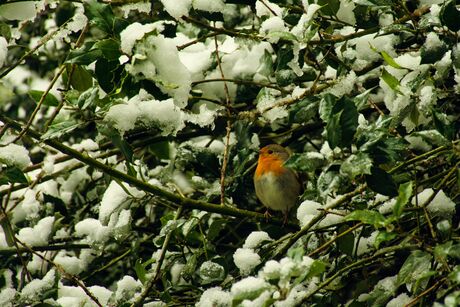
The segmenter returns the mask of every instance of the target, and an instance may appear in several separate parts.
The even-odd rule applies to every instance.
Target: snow
[[[442,189],[440,190],[426,208],[427,208],[428,212],[434,215],[441,216],[452,216],[455,212],[455,204],[450,198],[446,196]],[[422,206],[431,196],[434,192],[433,188],[428,188],[417,194],[418,202],[418,206]],[[415,196],[410,202],[415,206],[416,202]]]
[[[386,307],[392,307],[407,306],[412,300],[413,299],[406,294],[408,293],[401,293],[401,294],[391,300],[387,303]]]
[[[95,306],[95,304],[89,296],[85,293],[83,289],[77,286],[65,286],[60,282],[58,289],[58,295],[59,299],[56,301],[63,306]],[[87,288],[97,299],[103,306],[107,306],[110,298],[113,292],[101,286],[92,286]]]
[[[142,197],[145,193],[131,187],[127,183],[120,183],[114,180],[112,180],[103,195],[99,209],[99,221],[106,226],[111,214],[122,209],[125,202],[131,198],[131,195],[137,198]],[[126,191],[130,192],[128,195]],[[121,184],[124,186],[122,188]]]
[[[211,12],[222,12],[225,8],[225,4],[223,0],[215,0],[211,1],[207,0],[192,0],[192,4],[194,9]]]
[[[23,146],[12,143],[0,148],[0,161],[10,166],[15,166],[22,169],[32,164],[28,154],[28,150]]]
[[[192,0],[173,0],[175,1],[167,0],[160,0],[164,7],[164,8],[168,13],[170,15],[177,20],[178,19],[180,19],[183,15],[188,16],[192,3]]]
[[[263,2],[259,0],[257,0],[255,5],[256,11],[256,16],[260,17],[265,16],[273,16],[272,10],[275,14],[277,15],[275,16],[282,16],[283,12],[283,9],[279,6],[277,4],[266,1]],[[267,8],[268,5],[270,9]]]
[[[139,2],[123,4],[120,8],[123,12],[123,17],[126,18],[128,17],[130,12],[132,11],[136,11],[140,13],[144,13],[146,14],[150,13],[151,9],[151,3],[148,1],[139,1]]]
[[[309,223],[314,217],[320,213],[319,209],[323,207],[320,203],[308,200],[306,200],[301,203],[297,209],[297,218],[299,221],[301,227],[303,227]]]
[[[134,298],[136,294],[140,291],[142,287],[142,283],[138,280],[136,280],[132,277],[128,275],[125,275],[121,280],[117,281],[116,286],[115,298],[117,302],[121,302],[128,301],[133,298]]]
[[[75,235],[79,237],[88,236],[87,240],[91,243],[96,243],[105,242],[109,237],[110,231],[109,227],[102,225],[100,221],[92,218],[88,218],[78,222],[75,226]]]
[[[233,284],[231,288],[231,294],[235,297],[245,297],[255,293],[261,292],[266,289],[269,288],[269,284],[265,281],[263,279],[251,276],[249,276]]]
[[[281,106],[277,106],[278,102],[275,97],[270,94],[270,91],[266,90],[262,90],[257,97],[257,109],[262,115],[266,119],[270,122],[272,122],[278,119],[286,117],[289,114],[285,107]]]
[[[281,265],[278,261],[272,260],[268,260],[265,264],[262,270],[259,272],[259,276],[262,277],[267,280],[275,279],[279,279],[281,275]]]
[[[48,240],[51,233],[53,224],[55,219],[54,216],[49,216],[42,219],[33,227],[27,227],[20,229],[17,238],[22,242],[30,246],[35,246],[44,245],[48,244]]]
[[[266,35],[270,33],[271,32],[283,32],[287,31],[287,29],[282,18],[278,16],[274,16],[263,21],[260,27],[259,32],[261,35]],[[272,43],[276,43],[279,41],[279,37],[273,37],[268,40]]]
[[[253,249],[247,248],[238,248],[233,255],[233,259],[235,264],[239,269],[242,274],[245,275],[249,274],[255,267],[261,263],[261,259],[259,255],[255,253]]]
[[[162,135],[174,135],[183,128],[185,127],[185,115],[174,103],[172,99],[169,99],[161,101],[156,100],[142,89],[141,89],[139,94],[130,99],[127,104],[120,104],[112,106],[106,114],[105,119],[107,122],[112,123],[117,130],[123,135],[127,131],[134,129],[136,123],[141,124],[147,127],[154,127],[160,129]]]
[[[80,274],[82,271],[86,269],[85,263],[80,259],[74,256],[71,256],[67,255],[66,251],[59,251],[55,258],[52,260],[56,263],[60,265],[64,268],[66,272],[71,274],[76,275]]]
[[[252,231],[246,239],[243,248],[253,249],[256,248],[262,244],[267,241],[273,241],[273,239],[264,231]]]
[[[12,304],[16,302],[16,295],[17,293],[15,289],[11,288],[3,288],[0,292],[0,306],[6,306],[4,307],[15,306]]]
[[[339,78],[337,83],[330,88],[326,89],[323,93],[330,93],[334,95],[339,98],[343,96],[351,93],[357,80],[357,77],[354,71],[350,71],[346,76]]]
[[[0,68],[3,66],[6,60],[8,51],[8,43],[5,38],[0,36]]]
[[[44,292],[48,291],[54,287],[55,281],[55,270],[51,269],[42,279],[33,279],[32,281],[25,285],[21,292],[21,301],[28,302],[34,302],[39,301],[39,299]]]
[[[434,65],[437,71],[436,70],[435,78],[444,78],[449,70],[450,70],[452,66],[452,61],[451,56],[452,50],[448,50],[444,55],[441,60],[437,61]]]
[[[443,46],[443,42],[439,39],[439,36],[435,33],[437,32],[429,32],[426,37],[425,44],[424,42],[424,47],[428,50],[437,49]]]
[[[141,24],[136,22],[127,26],[120,34],[121,47],[121,51],[128,55],[132,55],[132,50],[136,42],[144,37],[146,33],[152,32],[156,27],[152,24]]]
[[[336,15],[339,20],[346,22],[353,25],[356,23],[356,20],[354,12],[355,6],[354,2],[350,0],[342,0],[344,1],[340,1],[340,6],[338,11]]]
[[[303,299],[307,294],[306,288],[301,284],[297,285],[296,285],[290,289],[289,293],[286,298],[286,299],[279,301],[275,302],[274,305],[276,307],[293,307],[301,305]]]
[[[357,255],[360,256],[366,253],[372,249],[374,248],[374,243],[379,231],[375,230],[377,231],[372,232],[370,236],[368,237],[363,237],[359,238],[359,242],[357,248]],[[357,237],[356,240],[358,239]]]
[[[232,298],[231,294],[225,291],[223,291],[221,287],[214,287],[212,288],[206,289],[202,294],[199,301],[197,302],[196,307],[213,307],[217,306],[222,307],[228,306],[228,307],[232,306]]]
[[[176,105],[183,108],[186,105],[191,87],[191,74],[180,60],[174,39],[166,38],[162,35],[155,36],[151,35],[146,38],[135,45],[135,51],[131,63],[126,65],[126,68],[131,74],[139,79],[148,79],[152,81],[165,93],[173,97]],[[172,1],[167,1],[171,3],[177,3]]]

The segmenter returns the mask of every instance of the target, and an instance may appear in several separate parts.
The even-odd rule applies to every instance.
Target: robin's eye
[[[268,150],[268,154],[273,154],[273,150]]]

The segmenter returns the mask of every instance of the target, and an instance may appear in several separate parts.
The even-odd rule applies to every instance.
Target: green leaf
[[[442,25],[447,26],[448,29],[454,32],[456,32],[460,30],[460,13],[457,8],[456,5],[457,1],[453,0],[452,0],[445,2],[441,9],[439,16]]]
[[[434,109],[433,108],[432,113],[433,122],[437,131],[443,135],[446,139],[450,140],[454,140],[455,136],[455,125],[452,124],[447,117],[447,114],[440,112],[439,112]]]
[[[285,166],[294,170],[305,172],[311,172],[316,170],[325,164],[325,161],[321,154],[301,153],[295,153],[290,156],[290,158],[285,162]]]
[[[448,276],[451,281],[457,284],[460,284],[460,265],[456,265],[452,271],[453,272],[450,272]]]
[[[49,106],[58,106],[59,104],[59,102],[56,97],[52,94],[48,92],[46,96],[43,101],[43,104]],[[44,91],[34,90],[30,90],[28,94],[36,103],[38,103],[45,92]]]
[[[6,167],[1,170],[0,180],[0,184],[13,183],[17,183],[28,184],[28,182],[27,178],[20,168],[19,168],[15,166],[10,166],[12,167]]]
[[[277,70],[275,73],[276,81],[279,86],[287,86],[291,84],[293,84],[292,83],[296,77],[296,74],[291,70],[293,69],[283,69],[281,70]]]
[[[382,73],[381,77],[384,81],[390,88],[396,92],[400,93],[399,89],[400,83],[398,79],[397,79],[392,75],[384,68],[382,68]]]
[[[397,234],[392,232],[384,231],[379,231],[379,232],[376,237],[374,242],[374,246],[377,250],[382,242],[390,241],[397,237]]]
[[[385,51],[381,51],[380,53],[385,61],[386,63],[395,68],[400,69],[405,69],[405,68],[401,66]]]
[[[385,218],[382,214],[376,211],[370,210],[356,210],[345,216],[345,220],[348,221],[357,220],[363,222],[363,223],[372,225],[377,228],[384,227],[386,219]]]
[[[146,274],[145,266],[142,263],[140,259],[137,259],[134,265],[134,271],[135,271],[138,278],[141,282],[143,285],[147,281]]]
[[[297,42],[298,40],[296,36],[289,32],[283,31],[272,31],[274,32],[269,32],[266,36],[266,38],[270,41],[274,39],[279,39],[282,41],[292,41]]]
[[[405,206],[408,202],[412,194],[413,185],[412,187],[412,181],[408,182],[404,183],[399,186],[398,195],[396,202],[393,209],[393,216],[397,218],[399,218],[401,215]]]
[[[351,257],[353,254],[355,242],[355,237],[352,232],[350,232],[345,235],[340,237],[336,240],[337,246],[339,251]],[[350,228],[348,225],[344,225],[339,228],[338,233],[342,233],[343,232]]]
[[[50,126],[49,127],[46,133],[42,135],[41,139],[46,140],[54,138],[58,138],[66,134],[71,132],[76,129],[85,125],[87,124],[83,123],[77,122],[73,119],[68,119],[61,122],[59,122]]]
[[[382,169],[377,167],[371,167],[371,175],[366,175],[366,181],[369,188],[375,192],[388,196],[393,197],[399,194],[395,183],[391,175]]]
[[[113,39],[105,39],[97,42],[93,45],[93,49],[97,49],[101,51],[103,57],[108,60],[111,61],[117,61],[120,56],[121,56],[120,47],[120,43],[117,41]]]
[[[318,4],[323,7],[320,8],[321,13],[328,16],[335,16],[337,13],[340,7],[340,1],[338,0],[318,0]]]
[[[331,111],[331,114],[327,123],[326,128],[327,135],[327,139],[331,148],[339,147],[343,148],[348,147],[352,144],[354,135],[356,131],[358,124],[358,114],[356,106],[352,100],[344,96],[336,102]]]
[[[84,65],[88,65],[92,63],[102,57],[102,51],[99,49],[90,49],[94,45],[91,43],[85,43],[81,48],[73,50],[70,51],[66,60],[66,63],[73,64]]]
[[[320,101],[319,110],[319,115],[321,119],[325,122],[327,122],[331,115],[332,109],[334,105],[335,105],[337,101],[337,97],[329,93],[325,93],[327,94],[323,95]]]
[[[259,60],[259,66],[257,72],[263,75],[268,77],[269,76],[273,73],[273,62],[272,55],[268,50],[264,50],[264,54]]]
[[[91,0],[84,3],[85,12],[87,17],[91,24],[95,26],[104,32],[109,34],[113,32],[114,20],[114,16],[111,8],[109,4],[104,4],[94,0]]]
[[[346,175],[353,179],[358,176],[365,174],[371,174],[372,160],[369,155],[363,152],[358,152],[357,154],[353,154],[348,157],[342,164],[340,170],[341,173]]]
[[[78,107],[82,110],[86,110],[87,108],[91,107],[91,109],[95,109],[97,105],[96,105],[99,99],[99,91],[97,87],[93,87],[95,88],[90,88],[81,94],[78,99],[77,102]]]
[[[305,123],[312,119],[318,112],[319,102],[318,98],[314,96],[310,96],[303,99],[297,103],[292,105],[289,111],[289,121],[292,123]]]
[[[93,86],[93,79],[91,73],[80,65],[75,65],[71,76],[71,80],[70,83],[74,89],[79,90],[77,91],[83,92]],[[67,68],[67,74],[69,75],[72,69],[70,65],[67,65],[66,70]]]
[[[431,266],[432,256],[424,251],[416,250],[411,253],[402,266],[398,274],[397,279],[397,285],[399,286],[404,284],[408,284],[417,285],[424,279],[431,274],[429,270]],[[412,292],[416,293],[416,289],[412,288]]]

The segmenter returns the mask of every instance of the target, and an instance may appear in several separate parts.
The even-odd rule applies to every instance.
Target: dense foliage
[[[0,305],[83,306],[162,306],[166,305],[233,306],[294,306],[302,304],[317,306],[383,306],[421,305],[454,306],[460,304],[460,253],[458,207],[460,203],[459,99],[460,95],[460,14],[454,1],[332,0],[260,0],[90,1],[16,1],[0,5]],[[294,152],[286,164],[297,171],[304,180],[304,192],[285,226],[280,211],[267,218],[254,193],[252,178],[259,148],[272,142],[284,145]]]

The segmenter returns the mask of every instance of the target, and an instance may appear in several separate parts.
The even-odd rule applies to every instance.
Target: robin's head
[[[277,144],[270,144],[260,149],[259,156],[260,159],[269,159],[286,161],[289,157],[289,153],[286,149],[281,146]]]

